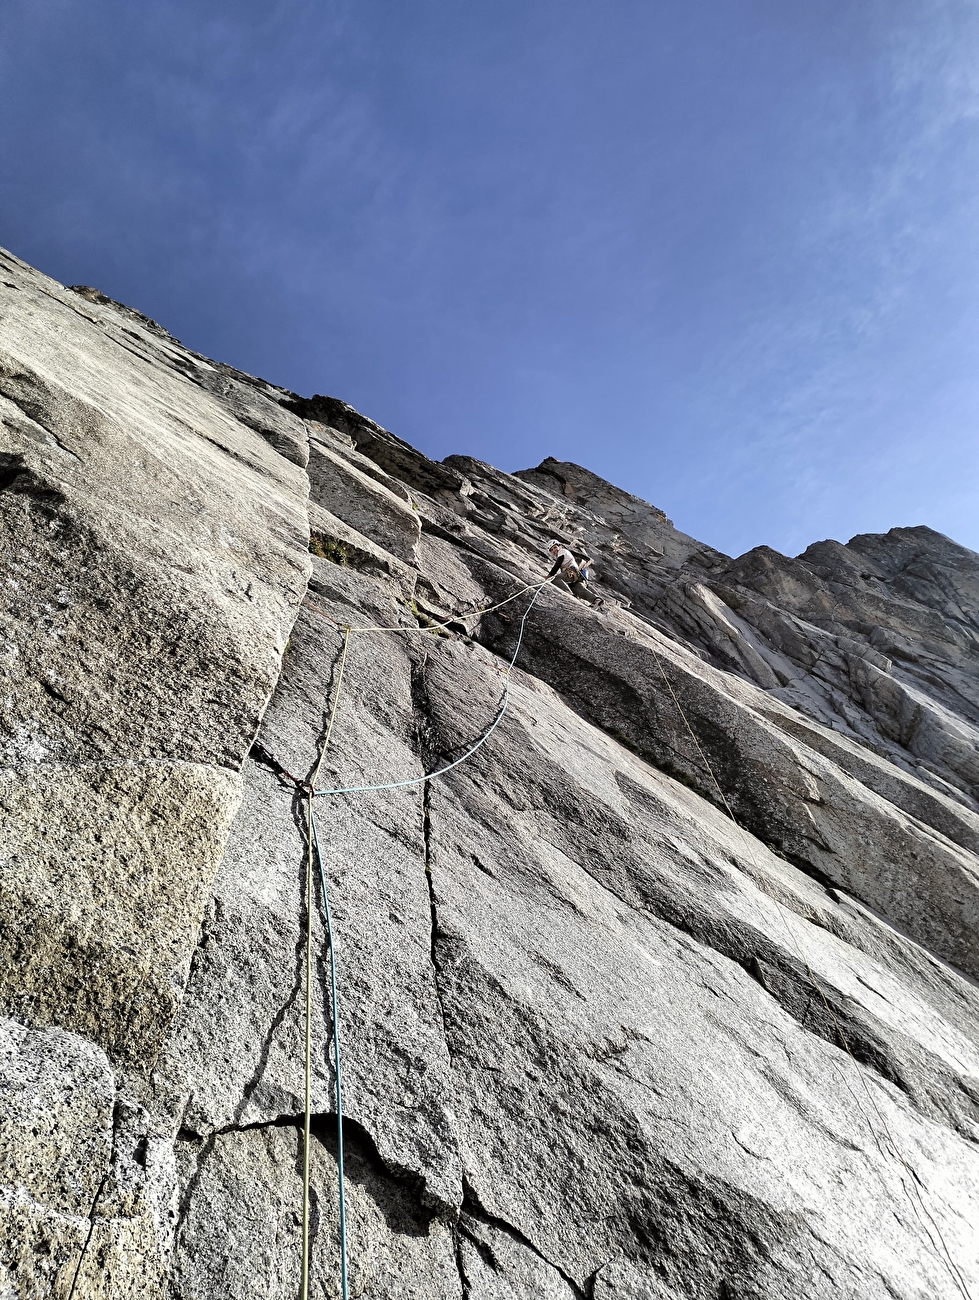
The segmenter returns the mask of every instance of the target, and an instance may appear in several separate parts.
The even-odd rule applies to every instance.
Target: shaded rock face
[[[155,323],[85,287],[70,291],[3,254],[0,306],[0,512],[4,515],[2,973],[0,984],[0,1296],[191,1300],[298,1295],[301,1227],[306,806],[293,778],[310,778],[338,680],[344,627],[392,626],[398,633],[352,634],[320,787],[418,783],[316,801],[334,922],[344,1051],[350,1295],[441,1300],[979,1296],[976,1221],[979,1210],[979,779],[977,765],[979,557],[924,527],[819,544],[792,560],[762,547],[734,561],[678,532],[661,511],[579,467],[552,460],[513,476],[461,455],[436,464],[336,398],[302,398],[189,352]],[[311,1293],[339,1296],[335,1094],[322,901],[315,900]],[[545,586],[526,620],[506,713],[484,746],[443,778],[419,780],[467,753],[495,717],[530,593],[477,620],[471,614],[544,577],[550,536],[594,557],[600,610]]]

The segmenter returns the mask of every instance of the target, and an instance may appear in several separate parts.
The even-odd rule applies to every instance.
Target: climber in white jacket
[[[594,608],[599,608],[605,603],[602,599],[592,594],[583,576],[579,562],[568,548],[556,539],[548,543],[548,550],[554,561],[554,565],[547,577],[557,586],[569,591],[578,598],[588,603]]]

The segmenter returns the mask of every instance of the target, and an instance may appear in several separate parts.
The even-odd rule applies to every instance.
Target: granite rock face
[[[552,460],[512,476],[463,455],[435,463],[336,398],[298,396],[189,352],[156,323],[88,288],[68,290],[4,254],[0,306],[0,511],[4,515],[2,971],[0,1015],[0,1295],[13,1299],[294,1300],[300,1285],[306,798],[339,677],[345,627],[400,630],[351,634],[320,789],[414,782],[315,801],[339,967],[351,1296],[461,1300],[677,1300],[979,1296],[979,686],[979,557],[924,527],[815,545],[794,560],[762,548],[733,560],[679,533],[661,511],[574,465]],[[322,899],[315,899],[311,1294],[340,1295],[332,1007]],[[545,576],[551,535],[593,556],[604,606],[594,611],[551,585],[478,615]],[[522,628],[507,710],[485,745],[442,777],[422,781],[467,753],[495,719]]]

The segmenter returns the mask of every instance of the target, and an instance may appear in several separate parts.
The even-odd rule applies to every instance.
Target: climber
[[[594,608],[600,608],[605,604],[601,597],[593,596],[582,573],[582,568],[590,565],[591,561],[587,559],[580,561],[559,541],[554,540],[548,543],[548,550],[555,562],[553,567],[548,575],[548,579],[553,581],[555,585],[569,591],[578,598],[588,603]]]

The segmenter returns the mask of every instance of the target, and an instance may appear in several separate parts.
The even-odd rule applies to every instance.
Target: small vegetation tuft
[[[409,606],[420,627],[428,628],[434,631],[437,636],[446,638],[451,640],[455,639],[452,633],[446,629],[439,626],[435,620],[430,617],[419,608],[416,601],[412,598],[409,603]]]
[[[339,539],[321,534],[311,533],[309,547],[311,553],[332,563],[343,566],[349,565],[349,552],[347,546]]]

